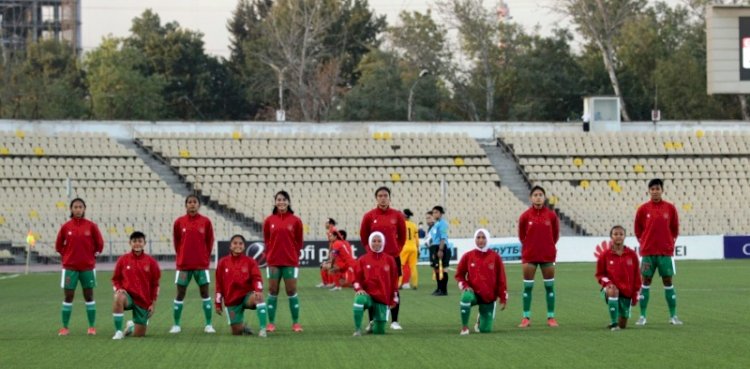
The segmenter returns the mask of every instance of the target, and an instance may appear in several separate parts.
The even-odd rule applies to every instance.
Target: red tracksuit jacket
[[[502,303],[506,303],[508,296],[506,275],[502,259],[499,254],[491,250],[484,252],[475,249],[464,254],[459,262],[455,276],[461,290],[469,286],[472,289],[480,303],[491,303],[495,301],[499,298]]]
[[[204,270],[209,268],[211,251],[212,251],[214,242],[214,233],[211,221],[206,217],[200,214],[192,216],[186,214],[176,219],[173,228],[173,240],[176,256],[176,264],[177,270]]]
[[[398,289],[398,273],[394,258],[384,252],[379,253],[369,252],[356,260],[355,279],[353,286],[356,291],[364,290],[376,302],[390,306],[394,304],[395,293]]]
[[[135,304],[142,308],[147,309],[156,301],[159,291],[159,282],[161,274],[160,268],[156,260],[142,252],[138,257],[132,252],[121,256],[117,261],[112,279],[114,289],[124,289],[130,296]]]
[[[303,247],[303,224],[300,218],[288,212],[283,214],[272,214],[265,219],[263,226],[263,233],[265,245],[265,254],[268,266],[299,266],[299,255],[300,251]]]
[[[622,255],[618,255],[611,249],[606,250],[599,256],[595,275],[599,284],[604,287],[610,283],[613,283],[619,291],[620,297],[632,298],[633,303],[637,302],[638,296],[638,292],[641,286],[641,280],[638,257],[634,251],[625,246]]]
[[[639,253],[643,256],[659,255],[666,256],[673,256],[675,248],[675,241],[679,233],[679,221],[677,211],[673,204],[663,200],[656,203],[652,201],[647,202],[641,205],[637,210],[634,227],[636,236],[640,244]]]
[[[96,259],[96,255],[103,251],[103,238],[96,224],[87,219],[83,218],[78,219],[74,218],[66,222],[61,228],[57,236],[55,246],[56,250],[62,257],[62,264],[64,269],[80,271],[91,270],[95,268]]]
[[[360,227],[360,234],[362,245],[370,252],[368,240],[371,233],[377,231],[383,233],[386,247],[383,252],[398,258],[406,240],[406,229],[405,220],[402,213],[396,209],[390,208],[383,210],[376,207],[364,215]]]
[[[349,244],[345,241],[339,240],[335,240],[331,246],[331,253],[334,258],[334,263],[337,268],[343,271],[350,267],[354,267],[355,261],[351,253],[351,249]]]
[[[556,262],[556,244],[559,239],[560,230],[558,217],[556,216],[555,212],[546,207],[540,209],[536,209],[532,206],[519,217],[518,236],[522,245],[522,263],[534,262],[539,263]]]
[[[218,263],[215,273],[216,285],[215,284],[216,300],[215,298],[216,306],[221,307],[221,301],[226,306],[235,306],[240,305],[247,294],[253,291],[263,293],[263,286],[262,277],[258,266],[255,260],[245,255],[234,256],[230,254],[221,258]]]

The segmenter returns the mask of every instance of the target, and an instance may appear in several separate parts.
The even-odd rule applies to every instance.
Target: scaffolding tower
[[[75,49],[77,54],[81,51],[81,35],[80,6],[81,0],[0,0],[0,45],[5,56],[7,57],[25,49],[28,43],[46,39],[53,39],[70,43]]]

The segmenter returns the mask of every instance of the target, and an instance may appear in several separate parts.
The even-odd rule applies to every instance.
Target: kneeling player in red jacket
[[[361,326],[364,313],[364,309],[370,309],[373,317],[372,334],[384,334],[388,318],[388,308],[398,303],[398,272],[395,260],[392,256],[383,252],[385,245],[385,236],[380,232],[372,232],[368,239],[369,252],[358,259],[356,264],[355,281],[353,286],[356,292],[353,306],[355,329],[354,336],[361,336]]]
[[[475,332],[487,333],[491,332],[495,317],[496,301],[500,302],[501,310],[505,309],[508,297],[506,276],[502,259],[499,254],[491,250],[487,246],[490,236],[488,231],[484,229],[478,229],[474,236],[476,248],[463,255],[458,265],[455,278],[458,282],[459,288],[463,291],[460,304],[462,326],[461,335],[469,335],[468,324],[471,312],[472,305],[479,305],[479,318],[475,328]]]
[[[216,286],[215,308],[218,315],[222,315],[222,303],[225,307],[227,312],[227,319],[230,325],[233,335],[252,334],[251,330],[244,324],[244,309],[256,310],[260,328],[258,337],[266,337],[267,319],[267,312],[266,305],[263,299],[263,286],[261,273],[255,260],[245,254],[246,241],[242,235],[234,235],[230,241],[230,254],[221,258],[218,263],[215,274]]]
[[[114,340],[123,339],[127,334],[140,337],[145,335],[149,318],[153,315],[155,305],[159,290],[159,281],[161,274],[160,268],[157,262],[143,251],[145,244],[145,235],[141,232],[135,231],[130,236],[131,252],[123,255],[117,261],[113,275],[112,280],[114,290],[113,315],[115,330]],[[133,310],[133,320],[127,322],[125,332],[123,332],[123,310]]]
[[[638,257],[633,250],[624,245],[625,230],[622,226],[616,225],[610,231],[611,243],[609,248],[605,248],[598,256],[596,275],[597,280],[601,286],[603,294],[608,305],[611,320],[608,328],[614,331],[626,328],[627,321],[630,316],[630,308],[638,303],[638,298],[641,282]]]

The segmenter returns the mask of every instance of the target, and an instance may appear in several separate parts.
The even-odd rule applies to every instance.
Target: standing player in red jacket
[[[258,337],[266,337],[267,319],[266,305],[263,299],[263,284],[259,267],[254,259],[244,254],[246,245],[245,238],[241,235],[234,235],[230,240],[230,254],[221,258],[216,266],[216,295],[215,302],[217,315],[222,315],[222,303],[225,307],[228,314],[227,318],[233,335],[252,334],[251,329],[244,323],[244,309],[256,310],[260,328]]]
[[[210,272],[209,273],[210,257],[214,244],[214,233],[211,221],[199,213],[200,201],[196,195],[190,195],[186,197],[185,204],[187,214],[176,219],[173,228],[173,240],[176,256],[176,272],[175,283],[177,287],[177,294],[174,301],[173,314],[174,323],[169,333],[181,333],[180,324],[186,290],[192,278],[196,280],[202,300],[202,306],[205,318],[204,333],[216,333],[211,323],[212,317],[212,306],[209,294]]]
[[[459,289],[463,291],[460,303],[460,309],[462,325],[460,335],[469,335],[468,325],[472,306],[479,305],[479,318],[475,328],[475,332],[491,333],[495,317],[496,301],[500,302],[501,310],[505,310],[508,296],[506,275],[502,259],[499,254],[491,250],[487,246],[490,236],[488,230],[480,229],[475,232],[474,237],[476,248],[463,255],[458,265],[455,278],[458,282]]]
[[[385,238],[385,246],[384,253],[392,256],[395,260],[397,266],[399,278],[401,275],[401,265],[400,254],[406,241],[406,225],[403,213],[390,207],[391,201],[391,191],[388,187],[382,186],[375,190],[375,196],[377,203],[376,207],[365,214],[362,219],[360,229],[360,234],[362,245],[366,245],[368,236],[374,232],[381,232]],[[400,303],[397,302],[395,306],[391,309],[392,318],[391,329],[398,330],[403,329],[398,322],[398,318]]]
[[[646,325],[647,308],[650,296],[650,287],[654,273],[658,270],[663,282],[665,295],[670,315],[669,324],[678,325],[683,324],[676,314],[676,295],[672,280],[675,270],[673,258],[676,240],[679,234],[679,222],[677,210],[674,205],[662,199],[663,191],[663,181],[659,179],[653,179],[648,184],[648,192],[651,200],[643,204],[638,208],[635,219],[635,234],[640,246],[639,251],[642,258],[641,272],[643,279],[643,285],[641,290],[642,298],[640,302],[640,316],[635,325]]]
[[[355,329],[354,336],[361,336],[361,327],[365,308],[372,312],[372,334],[384,334],[387,322],[388,308],[398,304],[398,272],[396,263],[393,257],[385,252],[386,238],[380,231],[369,234],[367,245],[370,251],[358,259],[356,264],[355,281],[353,286],[356,292],[353,307]]]
[[[130,236],[131,252],[123,255],[117,261],[112,279],[114,291],[113,317],[116,332],[112,339],[119,340],[128,335],[139,337],[145,336],[149,318],[153,315],[159,291],[159,282],[161,274],[160,268],[155,259],[145,254],[144,249],[146,241],[145,235],[141,232],[135,231]],[[125,333],[123,330],[123,310],[133,310],[133,320],[127,322]]]
[[[81,199],[77,198],[71,201],[70,206],[71,213],[70,220],[63,224],[57,236],[55,246],[57,252],[61,255],[63,268],[61,286],[64,292],[64,300],[62,304],[62,319],[63,327],[58,331],[58,335],[66,337],[69,333],[68,326],[72,310],[75,290],[80,280],[86,307],[88,322],[87,334],[92,335],[96,334],[95,324],[96,312],[93,289],[96,285],[96,273],[95,269],[96,257],[103,251],[103,238],[96,224],[85,218],[86,203]]]
[[[596,272],[596,278],[602,288],[602,292],[607,303],[611,320],[608,328],[613,331],[626,328],[631,306],[635,306],[638,300],[638,292],[641,286],[638,257],[633,250],[624,245],[625,235],[625,230],[622,226],[616,225],[610,231],[611,247],[602,251],[598,257]]]
[[[295,332],[302,332],[302,327],[299,322],[299,299],[297,293],[297,280],[299,273],[299,259],[300,251],[303,247],[303,224],[300,218],[295,216],[291,207],[289,194],[285,191],[280,191],[274,195],[275,206],[272,214],[266,218],[263,224],[263,234],[266,247],[265,251],[267,263],[267,275],[269,287],[269,294],[267,303],[269,323],[267,325],[267,332],[275,332],[275,318],[280,280],[284,279],[286,293],[289,298],[289,305],[293,324],[291,329]]]
[[[556,252],[556,245],[560,234],[559,220],[554,211],[545,206],[546,196],[545,190],[539,186],[534,186],[530,192],[531,207],[519,217],[518,236],[522,245],[522,263],[524,284],[523,295],[523,318],[519,327],[524,328],[530,326],[532,293],[537,266],[541,268],[546,293],[547,311],[547,324],[551,327],[558,327],[555,317],[555,291],[554,287]]]

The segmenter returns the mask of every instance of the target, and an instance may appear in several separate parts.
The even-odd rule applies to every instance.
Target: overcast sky
[[[238,0],[82,0],[82,46],[85,51],[91,50],[99,45],[103,36],[110,34],[123,37],[128,35],[132,19],[148,8],[153,9],[160,16],[163,23],[170,21],[178,21],[181,26],[194,30],[200,30],[204,35],[206,53],[228,57],[229,34],[225,26]],[[555,0],[506,0],[514,21],[524,26],[527,30],[531,30],[536,26],[540,26],[540,32],[545,35],[549,34],[555,24],[565,23],[564,18],[550,9]],[[427,0],[369,0],[370,7],[378,14],[386,14],[389,24],[394,24],[402,10],[424,12],[435,2]],[[497,0],[485,0],[486,6],[494,6]],[[668,0],[668,2],[674,3],[682,0]]]

